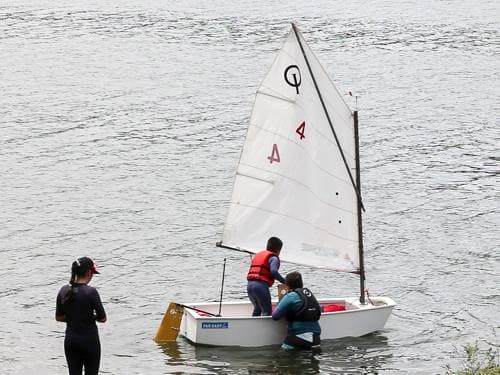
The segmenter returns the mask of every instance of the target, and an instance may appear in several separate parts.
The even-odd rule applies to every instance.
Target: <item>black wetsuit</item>
[[[98,375],[101,350],[96,320],[102,320],[106,318],[105,311],[101,302],[100,297],[96,289],[85,284],[74,284],[73,291],[73,301],[67,306],[63,306],[62,300],[64,295],[68,292],[69,285],[62,287],[57,297],[56,308],[56,316],[65,316],[67,325],[64,346],[70,375],[81,375],[83,366],[85,369],[85,375]]]

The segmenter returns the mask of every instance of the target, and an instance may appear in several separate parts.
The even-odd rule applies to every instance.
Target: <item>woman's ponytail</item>
[[[68,289],[62,298],[62,300],[63,306],[66,311],[66,315],[67,315],[74,298],[74,285],[76,281],[77,277],[77,271],[80,265],[78,260],[77,260],[72,263],[71,272],[71,277],[69,281],[69,287]]]

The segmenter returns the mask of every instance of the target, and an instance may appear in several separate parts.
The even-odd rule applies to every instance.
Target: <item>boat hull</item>
[[[274,321],[269,317],[251,317],[252,308],[251,302],[239,301],[237,302],[226,302],[222,304],[220,317],[211,316],[186,308],[183,315],[179,333],[193,343],[202,345],[255,347],[281,344],[287,333],[286,320]],[[342,298],[322,299],[318,301],[323,307],[332,304],[345,306],[345,311],[323,312],[319,322],[322,330],[321,339],[325,340],[336,339],[344,337],[357,337],[369,334],[383,328],[395,305],[392,299],[385,297],[370,298],[373,304],[361,305],[356,299]],[[219,310],[219,303],[190,303],[185,305],[216,314]]]

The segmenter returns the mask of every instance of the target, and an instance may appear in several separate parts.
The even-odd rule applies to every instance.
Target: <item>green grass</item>
[[[481,352],[476,342],[475,344],[468,344],[464,347],[465,355],[464,368],[461,370],[455,371],[451,369],[449,365],[446,366],[447,371],[446,372],[447,375],[500,375],[500,368],[498,358],[499,358],[498,347],[495,351],[491,346],[487,351],[482,351]]]

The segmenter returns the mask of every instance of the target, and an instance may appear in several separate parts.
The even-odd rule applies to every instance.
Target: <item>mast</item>
[[[361,207],[364,211],[364,207],[361,198],[360,193],[355,183],[344,153],[334,128],[325,104],[317,83],[306,55],[299,36],[298,31],[294,23],[292,23],[292,27],[294,31],[296,38],[304,58],[313,82],[315,88],[319,98],[330,127],[333,133],[336,143],[349,176],[350,180],[355,191],[358,199],[358,203],[361,204]]]
[[[362,210],[361,195],[360,172],[359,142],[358,123],[358,112],[357,110],[353,112],[354,120],[355,148],[356,170],[357,201],[358,234],[359,254],[359,264],[360,286],[360,303],[365,305],[365,272],[364,268],[363,245],[362,222]]]

